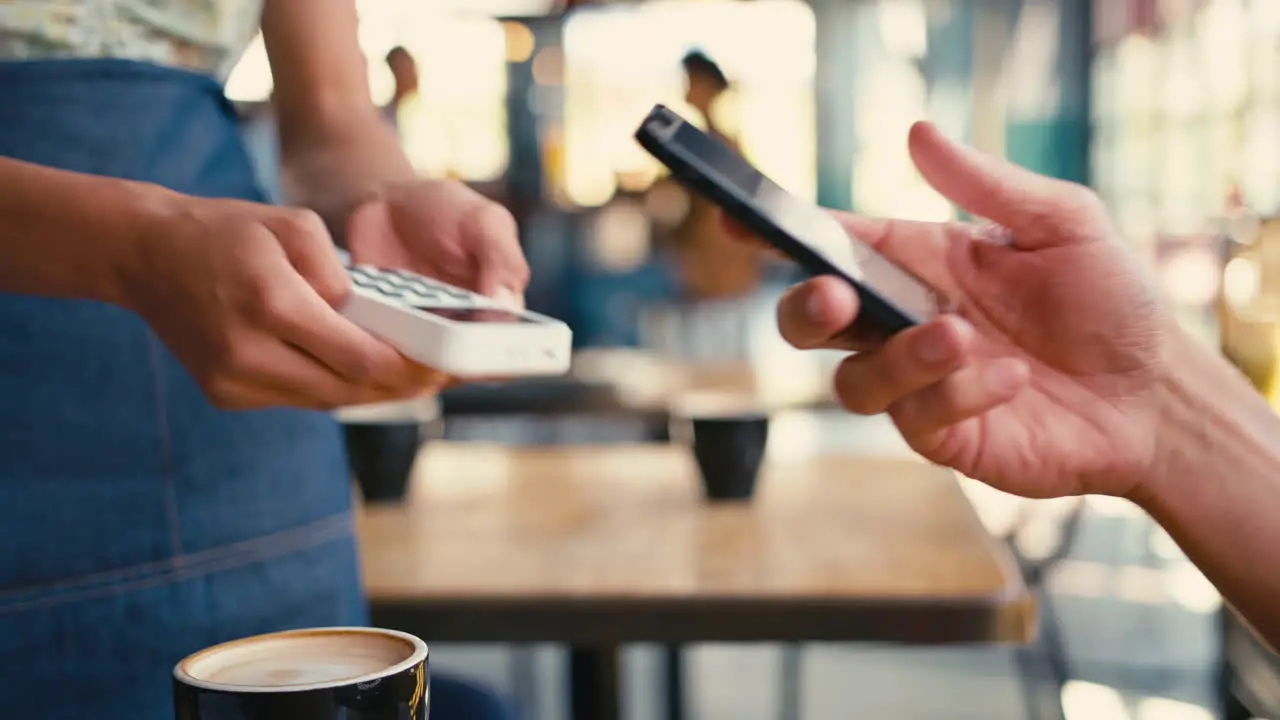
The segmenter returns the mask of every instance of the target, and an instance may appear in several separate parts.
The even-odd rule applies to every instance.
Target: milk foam
[[[322,684],[337,684],[376,674],[408,660],[415,652],[413,644],[394,636],[338,631],[314,631],[247,639],[209,649],[190,658],[180,666],[180,670],[195,680],[216,685],[263,688],[284,688]]]

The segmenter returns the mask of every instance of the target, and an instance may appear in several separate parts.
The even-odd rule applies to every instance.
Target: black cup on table
[[[676,413],[686,424],[692,451],[700,471],[704,495],[709,501],[746,501],[753,497],[767,444],[771,414],[765,408],[730,397],[697,396],[688,398],[676,408]]]
[[[350,468],[366,502],[376,504],[399,502],[405,498],[414,463],[426,436],[423,425],[417,420],[379,422],[347,422],[343,425]]]
[[[428,648],[420,639],[404,633],[366,628],[320,628],[277,633],[228,642],[196,653],[178,663],[173,672],[174,709],[178,720],[427,720],[429,697]]]

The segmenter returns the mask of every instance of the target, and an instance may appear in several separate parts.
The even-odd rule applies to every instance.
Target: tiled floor
[[[1061,621],[1072,680],[1062,694],[1066,720],[1212,720],[1211,669],[1215,650],[1214,594],[1150,521],[1125,504],[1091,502],[1074,550],[1050,581],[1052,605]],[[840,720],[859,717],[874,720],[1030,720],[1025,708],[1014,651],[1007,648],[965,648],[931,649],[827,645],[802,648],[799,716],[780,706],[782,650],[767,646],[715,646],[692,649],[688,660],[690,717],[699,720]],[[504,649],[440,646],[432,652],[438,667],[485,679],[521,696],[531,720],[565,719],[564,656],[557,648],[540,648],[517,655],[529,660],[521,663]],[[662,717],[658,691],[660,655],[651,648],[635,648],[628,653],[624,681],[628,697],[627,720],[658,720]],[[880,420],[838,419],[817,424],[822,442],[874,454],[906,452],[892,428]],[[977,488],[972,495],[986,518],[997,524],[1011,499]],[[770,443],[813,432],[812,419],[780,420]]]

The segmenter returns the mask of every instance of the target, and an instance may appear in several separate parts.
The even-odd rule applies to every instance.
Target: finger
[[[723,211],[718,211],[722,226],[727,234],[737,239],[749,240],[756,236],[743,225]]]
[[[781,255],[783,254],[756,233],[721,209],[717,209],[721,226],[726,235],[732,239],[748,243]]]
[[[274,283],[265,291],[259,318],[254,318],[287,343],[296,347],[350,382],[359,385],[376,386],[392,392],[403,392],[420,386],[431,372],[407,358],[393,347],[356,325],[324,301],[299,275],[281,271]]]
[[[218,408],[229,411],[244,411],[274,408],[290,408],[321,411],[329,410],[311,398],[295,395],[260,383],[236,380],[224,382],[217,391],[208,393],[209,400]]]
[[[721,225],[727,237],[735,241],[747,244],[776,258],[787,260],[792,260],[787,255],[769,242],[750,230],[723,211],[718,211]]]
[[[917,442],[951,426],[981,415],[1014,399],[1028,385],[1030,372],[1025,361],[1015,358],[1001,358],[989,362],[971,365],[920,391],[901,399],[890,408],[891,416],[905,438]]]
[[[392,347],[343,317],[338,310],[350,295],[351,281],[334,247],[317,234],[317,228],[305,225],[310,222],[304,215],[297,220],[304,225],[291,225],[278,219],[268,229],[275,233],[295,269],[302,268],[295,274],[284,269],[271,275],[270,283],[261,293],[258,321],[273,329],[282,340],[297,347],[351,382],[361,385],[377,386],[396,394],[420,386],[428,372]]]
[[[343,265],[328,230],[319,215],[309,210],[274,208],[262,221],[269,231],[274,234],[294,268],[320,296],[332,307],[338,307],[348,298],[352,290],[352,284],[346,269]]]
[[[504,287],[499,289],[490,296],[498,306],[506,309],[519,311],[525,309],[525,299],[523,295]]]
[[[423,373],[419,383],[408,387],[392,389],[370,384],[357,384],[342,376],[304,351],[280,342],[265,342],[246,366],[240,380],[246,390],[264,394],[273,394],[294,406],[323,409],[400,399],[427,393],[444,383],[445,378],[437,373]]]
[[[272,338],[263,338],[267,341],[254,347],[254,359],[230,373],[214,378],[202,384],[211,403],[224,410],[249,410],[276,407],[285,407],[325,411],[344,405],[383,401],[405,397],[408,393],[387,391],[379,388],[356,386],[339,377],[307,355]]]
[[[368,387],[367,392],[352,395],[350,400],[333,401],[315,397],[307,394],[282,389],[266,383],[245,381],[236,383],[232,386],[231,395],[234,399],[229,402],[219,403],[220,408],[231,410],[248,410],[272,408],[291,408],[327,412],[341,407],[401,400],[407,397],[404,393],[393,393]],[[430,389],[423,394],[430,394]]]
[[[523,306],[523,294],[529,282],[530,270],[520,244],[518,226],[512,214],[499,204],[484,200],[466,216],[461,226],[462,239],[467,245],[476,263],[477,278],[476,287],[478,292],[510,305]]]
[[[842,333],[853,324],[859,310],[859,302],[855,291],[843,280],[830,276],[821,276],[792,287],[778,303],[777,320],[780,333],[789,344],[801,350],[822,348],[839,349],[858,349],[851,345],[852,340]]]
[[[446,380],[439,388],[437,392],[441,392],[462,386],[470,381],[456,377],[450,376]]]
[[[954,290],[954,283],[948,270],[947,251],[958,235],[970,233],[966,227],[957,223],[934,223],[881,219],[846,212],[823,210],[831,213],[849,236],[890,260],[946,296]],[[722,215],[727,234],[743,242],[749,242],[768,249],[771,253],[781,257],[786,256],[725,215]]]
[[[347,216],[345,229],[347,245],[355,262],[371,264],[386,267],[409,267],[413,265],[412,258],[405,249],[396,228],[389,203],[383,198],[375,198],[359,204]]]
[[[272,408],[291,408],[327,412],[346,405],[356,405],[389,401],[400,399],[401,395],[371,389],[367,395],[348,403],[344,402],[328,402],[310,395],[293,392],[260,382],[240,381],[231,385],[230,395],[233,399],[228,402],[218,403],[221,408],[229,410],[248,410]]]
[[[960,235],[968,235],[969,229],[957,223],[938,223],[884,219],[837,211],[831,212],[849,235],[904,269],[943,294],[948,294],[954,290],[954,283],[948,268],[947,252]]]
[[[936,383],[962,367],[969,357],[976,335],[970,324],[955,316],[944,316],[930,323],[899,333],[873,352],[854,355],[844,360],[836,374],[836,394],[846,409],[856,414],[873,415],[882,413],[900,399]]]
[[[932,124],[921,122],[912,127],[909,138],[910,152],[916,167],[933,188],[966,211],[1010,228],[1019,247],[1030,249],[1090,239],[1092,235],[1080,232],[1073,225],[1099,217],[1100,203],[1095,195],[1082,186],[1037,174],[1005,160],[956,143],[948,139]]]

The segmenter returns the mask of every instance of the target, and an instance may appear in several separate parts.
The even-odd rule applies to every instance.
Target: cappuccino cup
[[[174,670],[174,699],[176,720],[426,720],[429,701],[428,649],[425,643],[412,635],[388,630],[361,628],[320,628],[275,633],[232,641],[197,652],[178,663]]]

